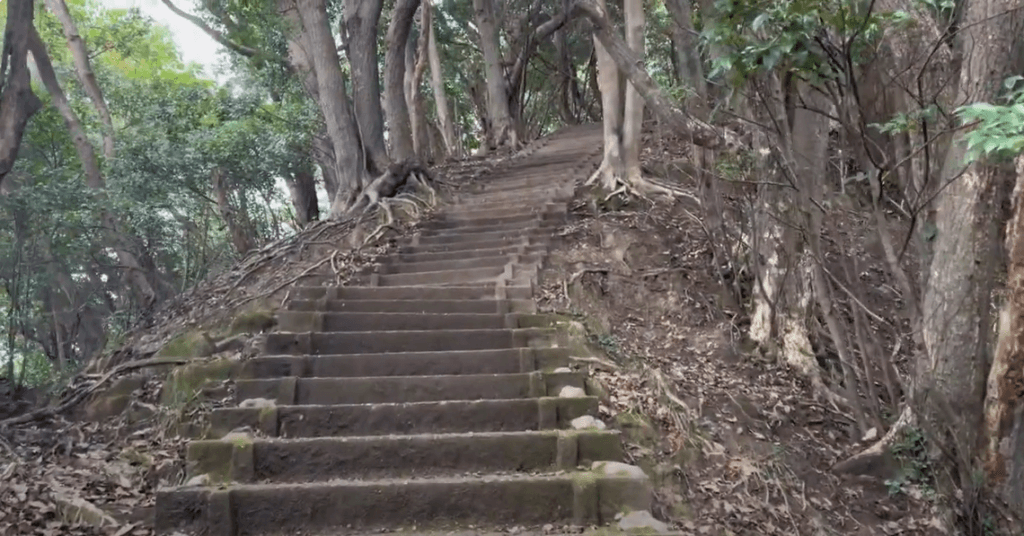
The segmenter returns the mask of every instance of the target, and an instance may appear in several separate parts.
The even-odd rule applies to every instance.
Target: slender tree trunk
[[[442,68],[437,46],[432,4],[428,1],[423,3],[424,22],[423,26],[428,35],[427,51],[431,74],[431,83],[437,116],[447,153],[453,156],[461,156],[461,145],[457,141],[453,120],[448,104],[448,100],[445,88]]]
[[[428,6],[424,4],[424,10],[421,16],[421,30],[415,49],[410,38],[407,60],[407,72],[408,80],[407,97],[414,143],[414,151],[418,159],[426,162],[432,158],[428,135],[426,114],[424,109],[421,88],[422,79],[427,65],[427,42],[429,34],[424,24],[429,24]]]
[[[311,170],[302,169],[296,172],[287,179],[291,200],[296,216],[296,222],[299,227],[304,227],[310,223],[319,220],[319,209],[317,200],[315,179]]]
[[[60,112],[64,118],[85,173],[87,187],[104,193],[106,186],[94,149],[60,85],[43,42],[34,28],[30,28],[29,39],[29,48],[39,72],[40,77],[51,96],[53,104]],[[122,265],[126,268],[128,278],[137,292],[144,307],[150,307],[158,301],[159,296],[148,278],[149,273],[142,266],[137,256],[124,246],[125,238],[119,229],[119,225],[113,214],[104,209],[101,218],[109,241]]]
[[[46,5],[56,15],[62,26],[72,57],[77,75],[91,101],[104,127],[103,143],[104,149],[103,154],[108,159],[114,157],[114,145],[115,135],[110,113],[107,106],[101,89],[91,68],[86,46],[79,33],[72,17],[64,0],[46,0]]]
[[[615,190],[617,181],[623,176],[624,163],[622,152],[623,121],[622,116],[623,103],[620,99],[621,92],[619,70],[615,62],[599,39],[595,35],[594,42],[597,59],[597,80],[601,96],[603,119],[604,156],[598,172],[601,183],[601,187],[607,190]],[[606,10],[605,0],[598,0],[601,10]]]
[[[641,179],[640,156],[644,109],[644,100],[632,83],[627,83],[626,87],[623,123],[622,148],[622,157],[625,176],[628,182]],[[645,55],[644,38],[645,17],[643,0],[625,0],[624,4],[625,26],[626,41],[634,55],[642,62]]]
[[[384,118],[380,100],[380,80],[378,62],[377,32],[384,0],[346,0],[345,5],[346,47],[352,73],[353,99],[354,111],[358,122],[359,132],[366,155],[368,167],[373,174],[383,173],[387,169],[389,161],[384,136]]]
[[[484,56],[488,111],[494,133],[493,142],[495,147],[509,145],[513,147],[518,145],[509,105],[509,92],[502,62],[498,31],[494,16],[493,0],[473,0],[476,24],[479,32],[481,48]]]
[[[397,163],[413,159],[415,155],[409,112],[405,96],[406,49],[410,35],[414,15],[421,0],[396,0],[387,35],[387,48],[385,60],[385,95],[388,125],[392,157]]]
[[[28,121],[42,106],[42,101],[32,92],[30,72],[28,68],[27,57],[29,49],[29,35],[33,28],[34,14],[34,0],[7,0],[7,18],[0,58],[0,186],[13,167],[18,154],[22,137]]]
[[[681,82],[694,92],[693,98],[687,101],[703,108],[707,107],[707,86],[699,53],[697,34],[692,24],[691,11],[692,7],[689,0],[665,0],[665,4],[674,20],[673,31],[674,58]]]

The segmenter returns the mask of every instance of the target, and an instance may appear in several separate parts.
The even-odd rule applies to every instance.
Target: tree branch
[[[207,25],[203,20],[196,16],[188,13],[179,8],[170,0],[161,0],[171,11],[190,22],[219,43],[231,50],[243,56],[250,58],[274,58],[274,61],[284,66],[291,72],[291,67],[283,59],[278,58],[274,55],[265,53],[257,49],[240,44],[230,40],[221,32]]]

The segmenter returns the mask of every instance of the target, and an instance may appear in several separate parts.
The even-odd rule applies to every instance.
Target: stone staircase
[[[572,371],[564,337],[545,316],[535,314],[533,286],[556,227],[565,221],[574,181],[595,169],[601,152],[601,129],[589,126],[567,129],[535,144],[470,189],[364,278],[363,286],[295,287],[261,356],[247,362],[235,389],[240,406],[215,410],[211,417],[211,440],[191,441],[188,450],[190,475],[207,474],[209,485],[181,487],[158,491],[156,514],[157,532],[212,535],[341,534],[389,530],[444,530],[478,527],[608,525],[623,511],[650,509],[650,482],[637,468],[621,464],[623,453],[618,432],[586,426],[585,416],[597,416],[598,399],[586,393],[583,373]],[[245,427],[258,433],[239,433]]]

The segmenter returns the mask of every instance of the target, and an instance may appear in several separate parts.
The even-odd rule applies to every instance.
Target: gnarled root
[[[896,443],[901,433],[908,428],[914,425],[916,419],[911,407],[906,405],[897,421],[882,438],[864,450],[847,459],[840,462],[833,466],[832,471],[839,474],[883,476],[890,470],[889,466],[891,462],[889,456],[891,446]]]

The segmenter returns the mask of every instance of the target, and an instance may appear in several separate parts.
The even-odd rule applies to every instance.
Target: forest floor
[[[630,457],[654,476],[657,510],[653,513],[683,533],[698,535],[852,535],[939,534],[935,520],[939,508],[923,482],[910,478],[896,482],[867,478],[853,480],[832,474],[831,465],[864,447],[846,416],[814,400],[807,385],[786,368],[743,352],[740,315],[724,306],[705,236],[691,200],[682,195],[675,203],[632,203],[614,210],[592,211],[591,194],[581,189],[573,221],[562,230],[562,246],[554,251],[541,278],[540,309],[577,317],[609,359],[593,366],[608,395],[601,407],[602,417],[624,430]],[[96,420],[81,419],[83,410],[15,424],[0,433],[0,535],[149,535],[155,489],[182,482],[185,441],[175,433],[181,422],[200,423],[210,408],[231,399],[231,381],[207,389],[203,404],[159,405],[164,376],[148,369],[145,382],[132,391],[125,411]],[[375,223],[357,225],[321,224],[292,242],[269,247],[164,309],[124,341],[124,346],[59,393],[65,401],[102,378],[100,371],[149,357],[177,333],[219,321],[243,305],[279,303],[288,290],[282,285],[314,266],[329,265],[340,282],[388,248],[389,238],[410,230],[401,223],[377,246],[334,254],[336,243],[356,245]],[[681,143],[660,139],[645,146],[644,161],[651,170],[687,157]],[[452,187],[495,163],[476,161],[441,167],[434,173]],[[243,347],[229,352],[238,359],[252,355],[259,341],[258,334]],[[894,307],[879,294],[870,305],[885,315]],[[679,184],[696,194],[695,186],[679,178]]]

